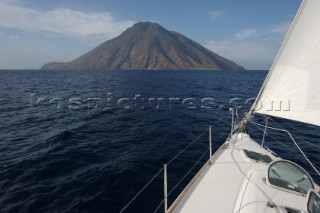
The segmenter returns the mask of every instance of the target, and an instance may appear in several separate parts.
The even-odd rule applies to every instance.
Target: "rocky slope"
[[[56,62],[45,64],[41,69],[54,70],[122,70],[135,69],[139,70],[144,69],[158,70],[162,69],[169,70],[183,69],[194,70],[243,70],[243,67],[227,59],[216,54],[184,36],[176,32],[169,31],[157,24],[148,22],[140,22],[127,29],[119,36],[100,45],[89,52],[70,62],[63,63]]]

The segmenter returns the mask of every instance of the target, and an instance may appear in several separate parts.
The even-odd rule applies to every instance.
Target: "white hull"
[[[274,186],[267,183],[266,178],[268,167],[268,163],[254,161],[250,159],[244,154],[243,150],[253,151],[270,157],[274,161],[282,158],[278,158],[251,139],[249,135],[242,133],[233,135],[213,156],[213,162],[210,166],[209,161],[175,201],[167,212],[177,212],[192,213],[199,212],[203,213],[207,212],[214,213],[265,213],[270,212],[286,213],[284,207],[299,210],[304,210],[307,202],[307,196],[299,193]]]

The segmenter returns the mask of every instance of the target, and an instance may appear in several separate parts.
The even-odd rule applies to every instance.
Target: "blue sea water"
[[[156,173],[181,150],[200,135],[211,125],[214,145],[214,150],[223,143],[230,131],[231,116],[228,110],[230,106],[239,106],[239,118],[249,109],[266,76],[267,71],[196,71],[77,71],[1,70],[0,76],[0,212],[119,212],[130,200],[150,179]],[[199,139],[168,167],[169,192],[208,148],[208,135],[206,131]],[[319,167],[319,149],[303,140],[308,140],[319,147],[319,128],[304,124],[275,119],[278,124],[294,132],[298,142],[311,160]],[[163,192],[163,181],[161,173],[125,212],[153,212],[162,200]],[[280,156],[292,160],[306,167],[316,182],[320,180],[299,154],[297,149],[284,133],[270,132],[276,138],[266,137],[266,145]],[[187,178],[169,195],[169,205],[173,201],[190,178],[194,175],[207,158],[203,158]],[[261,141],[261,132],[251,124],[249,131],[257,141]],[[258,116],[257,121],[263,123],[263,118]],[[162,206],[158,212],[163,212]],[[276,139],[285,143],[280,143]]]

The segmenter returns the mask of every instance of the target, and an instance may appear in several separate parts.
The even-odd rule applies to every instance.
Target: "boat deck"
[[[200,174],[187,191],[182,193],[171,207],[168,212],[184,212],[188,213],[201,212],[203,213],[208,212],[224,213],[243,212],[257,213],[262,212],[288,212],[283,210],[282,206],[289,207],[293,209],[298,209],[302,210],[306,203],[306,197],[298,193],[290,192],[267,184],[265,178],[267,173],[268,163],[254,161],[250,159],[244,154],[243,149],[263,154],[268,156],[273,160],[277,159],[275,156],[263,148],[254,141],[246,134],[241,133],[232,137],[229,141],[214,154],[212,165],[207,164]],[[269,207],[274,204],[278,207]]]

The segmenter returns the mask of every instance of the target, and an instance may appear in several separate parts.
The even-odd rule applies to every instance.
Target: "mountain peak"
[[[151,35],[151,36],[156,34],[162,32],[166,31],[166,29],[159,25],[160,24],[149,22],[138,22],[131,27],[124,31],[126,32],[123,33],[128,33],[132,35],[137,35],[142,34]]]
[[[127,29],[131,29],[135,28],[139,29],[143,29],[158,28],[164,28],[159,25],[160,24],[149,22],[138,22],[136,23],[131,27]]]
[[[243,70],[243,68],[233,62],[214,53],[195,42],[178,33],[169,31],[156,23],[148,22],[138,22],[126,30],[119,36],[100,45],[91,51],[70,62],[64,63],[49,63],[43,66],[42,69],[85,69],[89,70],[96,69],[106,69],[110,70],[133,69],[197,69],[218,70],[222,69],[231,70]]]

